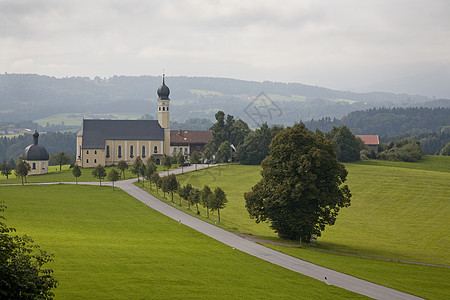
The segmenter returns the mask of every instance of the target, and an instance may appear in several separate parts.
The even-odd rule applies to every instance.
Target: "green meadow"
[[[342,299],[363,298],[361,296],[307,277],[263,261],[224,245],[154,211],[123,192],[106,187],[76,185],[54,185],[50,186],[0,186],[0,199],[4,200],[8,207],[5,213],[8,225],[18,229],[18,234],[28,234],[43,248],[56,256],[51,266],[60,285],[55,291],[56,299],[180,299],[204,298],[227,299],[295,298],[322,299]]]
[[[277,246],[277,249],[306,260],[365,279],[425,297],[437,299],[448,297],[450,272],[449,268],[416,265],[362,258],[357,256],[369,256],[437,264],[450,265],[449,240],[450,224],[446,218],[450,211],[450,157],[442,157],[426,156],[420,163],[403,163],[379,161],[368,161],[345,164],[349,173],[347,182],[352,192],[352,205],[348,208],[342,209],[334,226],[327,227],[318,241],[318,245],[309,247],[305,246],[295,248]],[[260,168],[255,166],[228,165],[177,176],[181,184],[190,183],[198,188],[206,184],[213,187],[220,186],[227,192],[229,203],[221,213],[222,227],[238,232],[242,232],[270,239],[278,239],[267,223],[257,225],[248,217],[243,196],[259,179]],[[201,214],[204,219],[205,211],[201,207]],[[215,219],[214,214],[209,219]]]

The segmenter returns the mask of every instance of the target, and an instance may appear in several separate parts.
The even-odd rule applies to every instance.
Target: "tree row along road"
[[[422,299],[422,298],[373,283],[329,269],[307,262],[268,248],[227,231],[189,215],[161,201],[134,185],[137,178],[127,180],[117,181],[115,185],[136,199],[155,210],[220,242],[241,251],[264,260],[301,274],[305,275],[332,285],[376,299]],[[176,169],[169,172],[169,174],[180,174],[182,169]],[[98,185],[98,182],[80,182],[77,184]],[[195,170],[194,166],[184,168],[184,172],[189,172]],[[207,165],[198,165],[198,169],[202,169],[207,167]],[[167,175],[168,171],[164,171],[159,174],[163,176]],[[53,184],[60,184],[56,182],[54,183],[39,183],[40,185]],[[112,185],[111,182],[102,182],[102,185]],[[63,182],[69,184],[75,184],[75,182]]]

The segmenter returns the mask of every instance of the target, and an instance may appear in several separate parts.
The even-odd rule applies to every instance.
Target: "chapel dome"
[[[49,155],[45,147],[38,145],[38,140],[39,134],[36,129],[34,135],[33,133],[34,143],[26,147],[23,153],[23,160],[33,161],[40,160],[49,160]]]
[[[164,100],[170,100],[169,97],[170,92],[169,88],[165,85],[165,78],[163,74],[163,84],[158,88],[157,92],[159,99]]]

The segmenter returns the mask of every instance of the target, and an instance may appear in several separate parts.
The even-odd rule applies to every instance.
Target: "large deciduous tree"
[[[262,160],[269,155],[269,146],[272,139],[280,129],[277,127],[272,127],[272,129],[268,127],[267,123],[263,123],[260,128],[253,133],[248,134],[245,138],[244,141],[237,150],[237,157],[241,164],[252,165],[257,165],[261,164]]]
[[[58,283],[52,275],[53,270],[48,268],[44,270],[43,266],[53,260],[53,255],[49,254],[45,251],[41,250],[39,246],[35,244],[31,237],[13,235],[15,229],[10,227],[4,222],[5,218],[0,214],[0,299],[53,299],[54,295],[52,289],[56,288]],[[3,203],[0,203],[0,213],[2,213],[6,207]]]
[[[321,132],[313,133],[307,130],[303,124],[297,124],[278,133],[270,144],[270,154],[262,163],[262,179],[254,186],[250,192],[245,193],[246,207],[251,218],[255,218],[257,223],[264,221],[269,221],[271,227],[277,232],[280,237],[295,240],[310,241],[312,235],[320,236],[326,225],[334,224],[340,208],[349,206],[351,194],[347,186],[342,184],[346,181],[347,171],[337,159],[333,144],[330,140],[326,139]]]
[[[207,144],[205,150],[207,150],[213,154],[217,152],[221,144],[226,141],[230,144],[232,144],[236,147],[243,143],[244,139],[250,131],[249,127],[244,121],[240,120],[234,120],[234,116],[228,114],[225,118],[225,114],[222,110],[214,114],[217,121],[210,129],[212,132],[212,138]]]
[[[222,162],[226,163],[230,157],[231,153],[231,147],[229,142],[228,141],[224,141],[220,146],[216,154],[216,159],[218,162]]]

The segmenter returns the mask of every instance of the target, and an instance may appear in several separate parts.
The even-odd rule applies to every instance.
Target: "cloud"
[[[450,10],[450,2],[443,0],[421,1],[417,0],[379,1],[336,0],[324,1],[264,1],[236,0],[146,1],[135,0],[125,1],[113,0],[85,1],[27,1],[5,0],[0,2],[0,42],[7,47],[1,50],[0,67],[8,72],[41,72],[45,74],[58,76],[89,75],[110,76],[124,74],[157,74],[164,66],[169,74],[214,76],[261,80],[301,82],[331,87],[350,87],[378,82],[390,77],[404,76],[411,72],[420,73],[424,67],[450,63],[450,19],[447,15]],[[35,63],[18,63],[25,58]]]

